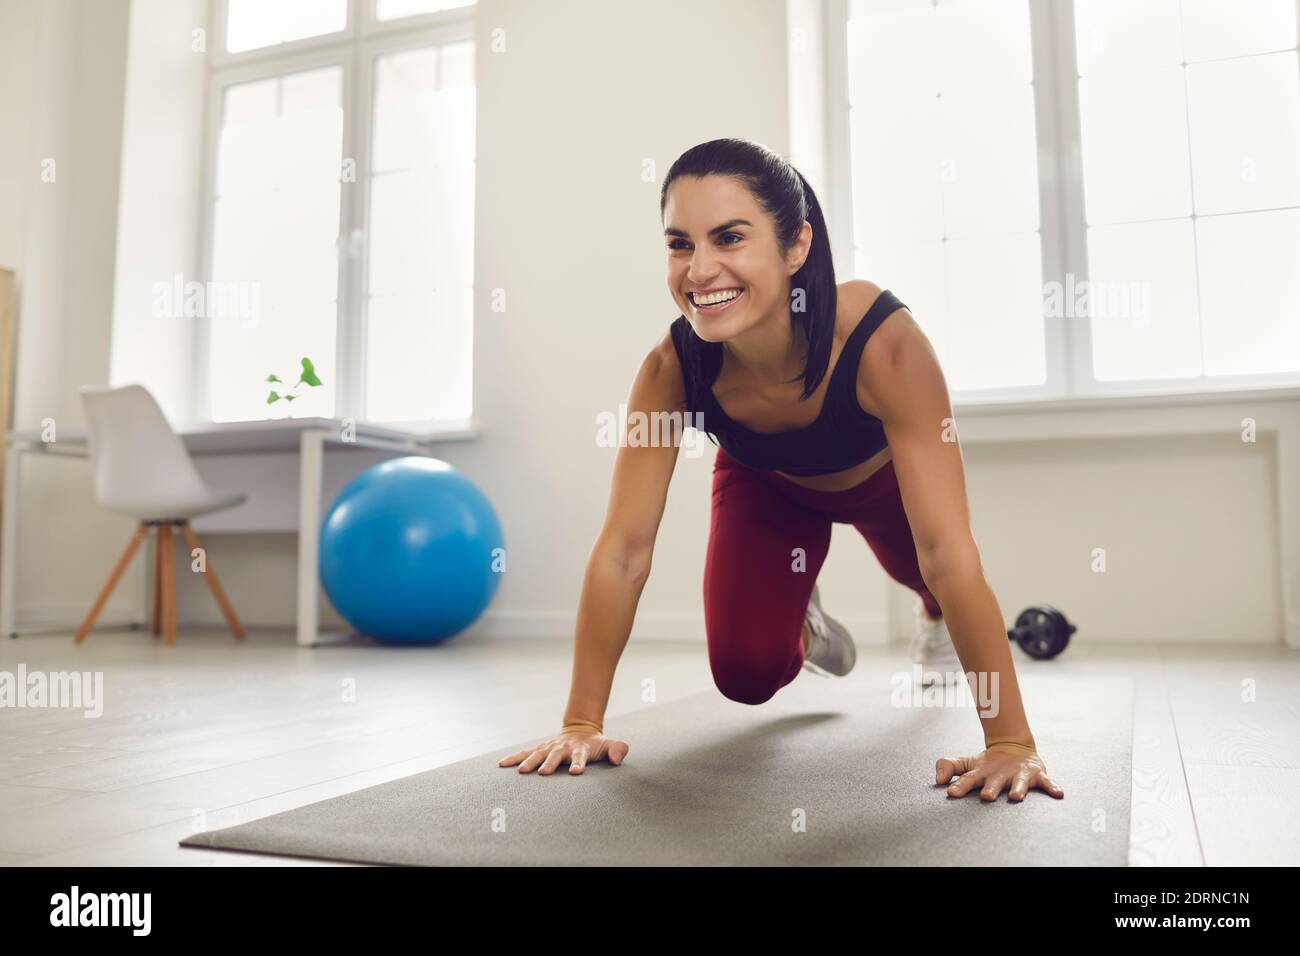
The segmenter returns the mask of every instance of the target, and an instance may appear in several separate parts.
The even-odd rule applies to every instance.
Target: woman
[[[720,443],[713,474],[712,515],[704,580],[704,605],[710,664],[718,688],[732,700],[761,704],[806,668],[825,676],[847,674],[856,658],[850,634],[821,610],[816,583],[835,522],[854,524],[890,575],[917,592],[919,624],[913,655],[930,672],[952,666],[997,679],[998,707],[979,711],[987,746],[979,755],[938,759],[935,780],[957,798],[979,785],[985,800],[1023,800],[1031,787],[1062,798],[1039,757],[1022,706],[1000,610],[985,577],[970,527],[962,460],[944,378],[932,348],[904,305],[891,293],[861,279],[836,285],[824,218],[808,181],[780,156],[746,140],[720,139],[688,149],[668,171],[661,192],[670,292],[682,313],[644,361],[633,384],[627,411],[648,417],[681,411]],[[499,765],[550,774],[565,761],[579,775],[591,759],[622,763],[629,745],[601,733],[610,687],[645,582],[679,442],[621,446],[616,460],[606,522],[590,554],[578,612],[572,690],[560,734],[502,759]]]

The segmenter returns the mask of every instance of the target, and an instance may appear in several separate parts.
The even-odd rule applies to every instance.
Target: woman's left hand
[[[962,797],[981,783],[980,797],[986,801],[995,801],[1010,784],[1008,802],[1021,802],[1030,788],[1038,788],[1058,799],[1063,798],[1065,792],[1048,777],[1044,763],[1035,749],[1020,744],[998,743],[990,746],[973,757],[941,758],[936,762],[936,785],[948,784],[955,775],[960,779],[952,782],[947,791],[949,797]]]

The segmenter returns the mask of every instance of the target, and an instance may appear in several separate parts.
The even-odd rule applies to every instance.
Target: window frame
[[[1029,10],[1039,194],[1039,228],[1043,283],[1063,283],[1072,274],[1077,284],[1089,277],[1082,154],[1082,143],[1074,21],[1074,0],[1026,0]],[[1113,400],[1235,398],[1257,393],[1300,389],[1300,372],[1098,382],[1093,374],[1091,322],[1044,316],[1045,382],[1036,386],[950,391],[954,406],[1005,410]],[[840,260],[851,267],[855,248],[849,123],[848,0],[822,0],[826,27],[827,139],[830,211],[834,218],[834,240],[847,250]],[[1190,218],[1194,230],[1199,217],[1194,212]]]
[[[216,39],[209,58],[205,107],[199,247],[199,273],[206,281],[212,274],[215,185],[225,89],[230,86],[326,66],[339,66],[342,72],[340,101],[343,111],[341,157],[355,161],[355,182],[340,184],[340,213],[336,245],[338,264],[334,417],[401,429],[460,426],[464,420],[421,419],[397,422],[373,421],[365,415],[365,380],[369,253],[370,177],[374,124],[374,71],[377,58],[393,52],[475,40],[476,3],[454,9],[384,21],[373,19],[375,0],[347,0],[347,25],[342,31],[238,53],[227,53],[225,29],[229,0],[214,0],[210,12],[209,36]],[[191,338],[192,419],[212,422],[210,362],[211,320],[200,316],[193,324]]]

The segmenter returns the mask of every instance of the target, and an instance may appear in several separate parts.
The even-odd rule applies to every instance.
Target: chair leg
[[[237,639],[242,639],[246,633],[239,620],[233,608],[229,602],[210,563],[205,555],[205,569],[203,576],[225,618],[230,629]],[[181,523],[180,528],[190,551],[201,548],[198,538],[188,523]]]
[[[164,640],[165,645],[174,645],[176,638],[176,620],[172,526],[172,522],[163,522],[160,526],[161,542],[163,553],[162,582],[162,609]]]
[[[137,528],[98,596],[90,611],[75,635],[74,641],[79,644],[86,639],[103,607],[111,595],[129,564],[140,544],[148,532],[147,526],[141,523]]]
[[[155,544],[154,548],[155,554],[153,584],[153,606],[151,628],[152,637],[158,637],[161,633],[162,585],[162,575],[163,557],[161,525],[156,525],[154,534]]]

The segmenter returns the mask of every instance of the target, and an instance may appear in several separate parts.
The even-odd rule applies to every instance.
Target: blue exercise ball
[[[335,609],[359,632],[386,643],[425,644],[443,641],[470,626],[488,606],[499,584],[504,561],[502,528],[492,504],[474,482],[444,461],[414,456],[389,460],[365,470],[342,490],[325,516],[320,534],[319,565],[321,583]]]

